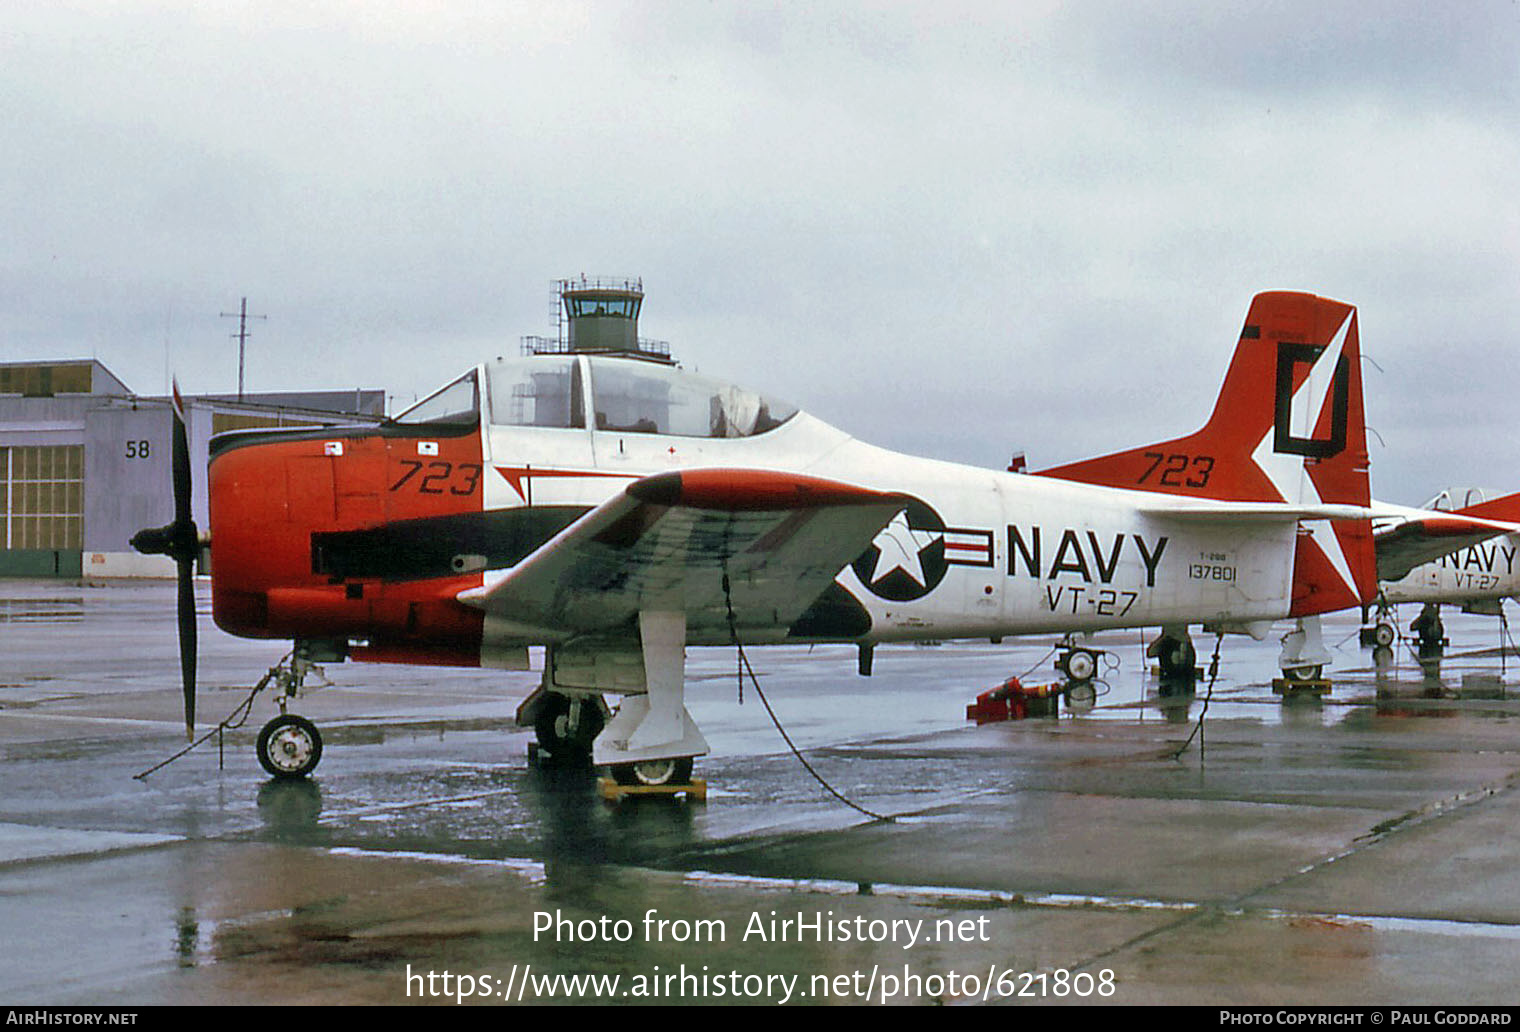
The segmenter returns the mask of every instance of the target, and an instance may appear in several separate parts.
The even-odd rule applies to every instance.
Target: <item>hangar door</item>
[[[79,445],[33,445],[0,447],[0,549],[0,574],[78,576],[82,544],[83,480],[83,447]]]

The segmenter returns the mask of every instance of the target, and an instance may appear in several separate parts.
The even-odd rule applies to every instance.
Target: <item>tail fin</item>
[[[1354,306],[1306,293],[1266,291],[1254,298],[1214,410],[1204,428],[1189,436],[1041,471],[1039,475],[1099,485],[1227,501],[1368,506],[1370,502],[1357,317]],[[1363,521],[1307,521],[1301,526],[1294,566],[1292,616],[1326,612],[1361,604],[1377,594],[1370,523]]]
[[[1520,493],[1514,493],[1485,501],[1456,510],[1457,514],[1485,519],[1513,522],[1520,522]]]

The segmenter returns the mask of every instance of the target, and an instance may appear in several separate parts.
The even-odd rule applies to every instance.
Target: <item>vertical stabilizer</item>
[[[1357,317],[1354,306],[1306,293],[1275,291],[1254,297],[1216,405],[1206,425],[1193,435],[1041,471],[1040,475],[1092,484],[1227,501],[1368,506],[1370,502]],[[1294,570],[1292,616],[1326,612],[1361,604],[1376,595],[1376,584],[1370,522],[1362,521],[1306,521],[1301,524]]]

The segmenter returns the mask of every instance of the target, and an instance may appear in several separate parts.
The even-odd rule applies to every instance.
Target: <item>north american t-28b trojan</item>
[[[1441,604],[1456,604],[1466,612],[1499,616],[1508,635],[1502,601],[1520,595],[1520,507],[1520,493],[1485,500],[1480,492],[1468,492],[1467,504],[1456,509],[1445,491],[1419,509],[1374,502],[1374,534],[1380,590],[1376,601],[1377,623],[1363,630],[1364,644],[1390,647],[1399,635],[1392,618],[1395,605],[1414,602],[1426,606],[1421,619],[1433,622],[1418,633],[1422,651],[1441,643],[1440,621],[1436,615]]]
[[[1260,293],[1253,301],[1209,423],[1193,436],[1063,468],[1065,479],[1000,472],[900,454],[869,445],[775,398],[700,375],[640,350],[634,329],[641,289],[567,282],[562,294],[571,329],[565,350],[483,363],[381,426],[225,433],[214,438],[208,474],[214,620],[225,632],[296,642],[293,694],[304,662],[342,659],[527,669],[529,646],[546,646],[541,685],[519,713],[553,753],[588,753],[627,784],[681,783],[708,746],[684,705],[687,645],[843,642],[859,645],[864,673],[874,644],[1199,624],[1234,630],[1368,603],[1375,589],[1356,309],[1303,292]],[[259,735],[260,760],[274,776],[305,776],[322,752],[315,726],[284,713]],[[142,546],[178,557],[184,581],[198,540],[185,502],[171,525],[143,535]],[[176,487],[188,496],[188,462],[177,430]],[[187,720],[193,719],[193,667],[186,663]]]

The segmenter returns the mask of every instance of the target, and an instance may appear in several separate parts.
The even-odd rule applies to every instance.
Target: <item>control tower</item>
[[[639,339],[638,318],[644,296],[641,279],[627,278],[589,278],[584,275],[576,279],[556,280],[557,301],[555,317],[560,331],[557,339],[530,336],[523,339],[525,353],[573,353],[582,352],[624,354],[670,362],[670,352],[668,342]]]
[[[637,331],[639,313],[643,298],[641,281],[579,281],[561,280],[560,297],[568,321],[569,347],[572,352],[589,351],[630,351],[638,349]]]

